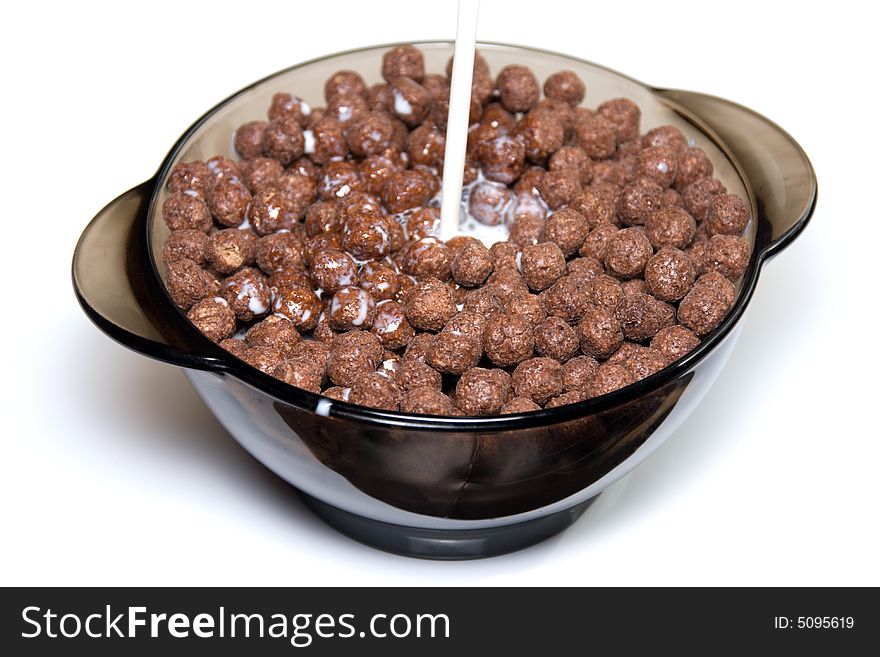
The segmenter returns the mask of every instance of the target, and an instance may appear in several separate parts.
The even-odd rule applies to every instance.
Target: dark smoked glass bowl
[[[531,545],[570,526],[600,492],[634,468],[675,431],[704,396],[729,357],[741,329],[741,319],[756,286],[762,265],[793,241],[809,220],[816,201],[816,179],[809,161],[797,143],[773,122],[733,102],[693,92],[653,88],[597,65],[568,56],[516,46],[481,43],[480,49],[495,72],[511,62],[530,66],[541,79],[560,69],[573,69],[587,82],[587,106],[621,95],[635,100],[643,111],[643,130],[669,122],[678,126],[710,155],[721,182],[750,202],[754,215],[747,235],[755,247],[731,314],[695,351],[660,372],[616,392],[581,403],[519,415],[472,418],[430,417],[370,409],[332,400],[287,385],[242,362],[200,334],[170,300],[163,283],[164,267],[157,255],[168,232],[160,215],[167,173],[176,162],[232,153],[231,135],[240,123],[262,117],[274,91],[293,91],[315,105],[322,104],[322,82],[337,69],[357,69],[369,83],[378,81],[383,46],[344,52],[294,66],[248,86],[208,111],[177,141],[153,178],[119,196],[102,210],[84,230],[73,257],[73,283],[82,308],[101,330],[136,352],[181,367],[217,419],[257,460],[297,488],[317,515],[347,535],[381,549],[413,556],[456,560],[495,555]],[[453,49],[450,42],[416,43],[425,53],[428,70],[441,72]]]

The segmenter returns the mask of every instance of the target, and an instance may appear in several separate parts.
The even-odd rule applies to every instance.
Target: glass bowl
[[[235,358],[204,337],[170,301],[163,282],[164,268],[158,255],[168,230],[160,216],[167,175],[176,162],[233,153],[231,135],[240,123],[263,117],[275,91],[292,91],[315,105],[323,105],[323,81],[338,69],[357,69],[369,83],[380,81],[381,56],[391,44],[349,51],[299,64],[254,83],[209,110],[175,143],[154,177],[115,199],[92,220],[79,240],[73,259],[73,285],[85,313],[108,335],[144,355],[181,367],[207,405],[233,437],[268,468],[297,488],[317,515],[347,535],[378,548],[412,556],[446,559],[477,558],[511,551],[539,542],[572,524],[600,492],[634,468],[675,431],[703,397],[731,354],[763,264],[800,234],[812,214],[816,198],[816,178],[807,157],[790,136],[769,120],[733,102],[693,92],[657,89],[597,65],[568,56],[518,46],[485,43],[478,46],[494,72],[511,63],[529,66],[540,79],[562,68],[576,71],[587,83],[586,105],[593,107],[609,98],[626,96],[641,106],[643,131],[662,124],[675,124],[711,157],[720,181],[751,204],[753,218],[746,234],[755,246],[731,313],[692,353],[652,376],[610,394],[576,404],[523,414],[472,418],[420,416],[350,405],[288,386]],[[427,71],[442,71],[453,50],[450,42],[415,43],[425,53]]]

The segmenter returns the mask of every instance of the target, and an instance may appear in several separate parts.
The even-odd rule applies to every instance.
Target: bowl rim
[[[722,342],[740,320],[754,293],[762,266],[773,242],[759,244],[762,234],[758,224],[749,264],[742,277],[741,288],[729,313],[716,329],[703,337],[695,349],[652,375],[607,394],[554,408],[515,414],[468,417],[423,415],[376,409],[333,399],[289,385],[259,370],[225,350],[198,331],[172,301],[158,269],[150,233],[161,181],[166,180],[173,161],[191,137],[221,109],[254,88],[288,72],[320,62],[369,50],[388,49],[401,45],[428,46],[454,44],[449,39],[429,39],[362,46],[315,57],[276,71],[249,84],[215,104],[190,125],[169,150],[152,180],[141,237],[145,240],[147,265],[169,308],[174,310],[183,321],[179,323],[188,345],[192,344],[209,359],[204,369],[231,376],[285,404],[316,413],[321,401],[326,417],[413,430],[447,432],[498,432],[545,426],[571,421],[624,405],[647,395],[688,373]],[[695,114],[659,94],[657,88],[610,68],[582,58],[546,49],[494,41],[478,41],[477,48],[510,49],[560,57],[606,71],[645,89],[659,102],[693,124],[718,147],[733,166],[747,193],[753,222],[761,222],[754,192],[742,166],[721,138]]]

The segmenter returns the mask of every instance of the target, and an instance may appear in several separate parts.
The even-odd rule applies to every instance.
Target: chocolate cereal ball
[[[457,309],[449,287],[436,278],[428,277],[415,284],[407,293],[404,304],[404,309],[408,320],[415,328],[426,331],[440,331],[443,327],[456,313]]]
[[[523,172],[525,159],[525,146],[521,141],[505,134],[503,134],[490,140],[479,142],[475,148],[475,154],[485,177],[491,181],[508,185],[516,181]]]
[[[498,225],[506,222],[513,204],[514,196],[513,192],[503,184],[486,181],[475,184],[469,195],[469,213],[478,221],[486,225]]]
[[[528,287],[521,275],[517,271],[509,270],[494,272],[487,280],[486,285],[492,288],[501,301],[505,301],[511,297],[528,293]]]
[[[578,252],[583,257],[588,257],[603,263],[607,250],[607,246],[611,239],[620,230],[612,224],[600,224],[591,230],[582,244]]]
[[[623,332],[620,321],[611,313],[601,308],[593,306],[587,309],[577,327],[577,331],[580,342],[581,349],[585,355],[597,358],[605,358],[614,353],[623,341]]]
[[[564,273],[566,268],[565,255],[558,245],[550,240],[539,244],[527,246],[523,249],[520,264],[523,278],[530,289],[537,291],[546,289],[555,283]]]
[[[178,162],[169,174],[167,186],[171,194],[179,192],[190,191],[194,192],[196,196],[204,198],[210,185],[213,181],[213,176],[207,165],[203,161]]]
[[[213,341],[218,343],[232,335],[235,331],[236,323],[234,313],[224,298],[220,297],[210,297],[197,302],[190,309],[187,314],[187,318],[207,337]]]
[[[542,301],[539,296],[527,293],[508,295],[503,301],[506,314],[514,314],[523,315],[529,318],[533,326],[537,326],[546,319],[547,314]]]
[[[599,364],[596,359],[585,355],[580,355],[572,358],[562,365],[562,377],[563,389],[565,392],[576,391],[585,391],[599,368]]]
[[[586,393],[579,390],[574,390],[560,394],[548,401],[544,408],[549,409],[565,406],[581,402],[587,399]]]
[[[236,178],[229,178],[225,177],[216,181],[208,192],[208,206],[211,214],[218,223],[228,227],[238,227],[243,221],[251,199],[251,195],[247,188]]]
[[[524,248],[528,246],[537,244],[544,228],[545,219],[537,216],[520,216],[514,220],[509,230],[508,239],[520,248]]]
[[[232,228],[217,231],[210,236],[205,251],[205,257],[207,261],[219,274],[231,274],[244,266],[253,264],[256,252],[257,240],[255,235],[249,231]]]
[[[396,214],[412,208],[416,208],[425,205],[432,196],[431,188],[423,175],[414,170],[405,170],[392,173],[386,181],[382,189],[382,200],[385,207],[390,213]]]
[[[270,120],[282,118],[294,118],[303,129],[307,126],[312,110],[310,106],[306,101],[299,97],[285,92],[278,92],[273,95],[267,115]]]
[[[275,288],[279,289],[291,285],[297,285],[312,289],[314,282],[306,271],[300,267],[286,267],[276,270],[271,273],[269,277],[269,282],[270,288]]]
[[[700,343],[700,339],[691,331],[685,327],[680,325],[673,325],[660,330],[651,340],[650,346],[662,354],[666,360],[667,364],[676,361],[697,347]]]
[[[448,280],[451,274],[451,260],[449,251],[445,244],[434,237],[427,237],[408,244],[400,253],[399,261],[402,270],[406,273],[420,278],[427,277],[432,277],[442,281]]]
[[[233,142],[235,150],[244,160],[255,158],[262,155],[263,141],[264,134],[268,124],[266,121],[250,121],[240,126],[235,132]]]
[[[359,275],[360,281],[359,285],[370,293],[377,302],[394,298],[399,289],[399,278],[396,272],[387,262],[374,260],[366,262],[362,267]]]
[[[450,331],[444,330],[433,337],[426,354],[426,363],[441,373],[459,375],[476,366],[482,355],[482,348],[481,341],[477,338],[458,331]]]
[[[673,185],[677,191],[683,191],[696,181],[713,175],[714,169],[710,160],[702,149],[688,146],[677,153],[678,166]]]
[[[673,148],[675,150],[680,150],[688,147],[688,142],[687,138],[679,128],[671,125],[665,125],[653,129],[647,132],[642,139],[642,147],[647,148],[655,146],[664,146]]]
[[[340,199],[353,192],[362,191],[363,187],[359,169],[350,161],[334,161],[326,164],[323,169],[324,173],[317,187],[318,196],[323,200],[333,200]]]
[[[548,317],[535,328],[534,334],[536,351],[542,356],[550,358],[563,363],[575,356],[579,348],[579,338],[574,329],[566,322],[558,317]]]
[[[544,404],[552,398],[563,392],[562,369],[560,363],[553,359],[544,357],[536,357],[524,361],[517,366],[512,375],[512,381],[514,392],[518,397],[525,397],[532,400],[538,404]]]
[[[517,269],[518,265],[517,255],[520,251],[518,246],[511,241],[501,241],[493,244],[489,249],[493,262],[493,270],[513,269]]]
[[[413,130],[408,136],[406,144],[406,151],[412,165],[422,165],[442,169],[444,159],[446,140],[445,133],[432,123],[426,122]]]
[[[263,191],[277,186],[280,177],[284,171],[283,166],[276,160],[264,157],[256,157],[245,163],[244,178],[245,184],[252,193]]]
[[[482,341],[482,338],[487,318],[482,315],[468,311],[462,311],[457,314],[447,322],[443,329],[444,332],[450,332],[469,336]]]
[[[241,356],[243,360],[252,366],[267,374],[271,375],[283,360],[282,355],[277,351],[269,347],[260,347],[250,347],[245,350]]]
[[[505,404],[501,409],[499,413],[502,415],[509,414],[518,414],[536,411],[541,409],[541,406],[540,406],[530,399],[525,397],[516,397]]]
[[[466,416],[477,416],[497,414],[503,405],[509,401],[511,384],[510,376],[502,370],[475,367],[464,373],[456,384],[454,394],[454,401]]]
[[[272,299],[272,292],[265,275],[257,269],[252,267],[243,267],[224,280],[220,288],[220,293],[230,305],[236,316],[241,321],[250,322],[256,317],[263,315],[269,312]]]
[[[408,344],[416,333],[408,320],[402,306],[394,301],[383,301],[376,306],[376,313],[372,323],[371,332],[378,337],[384,348],[394,350],[400,349]]]
[[[645,178],[640,178],[624,187],[619,201],[617,205],[617,213],[625,225],[643,225],[652,213],[662,207],[663,188],[655,182]]]
[[[625,337],[631,340],[640,342],[650,339],[661,329],[674,323],[675,317],[675,309],[668,304],[663,302],[648,294],[635,293],[623,296],[615,311],[615,317],[620,324]]]
[[[571,145],[566,145],[557,150],[549,159],[548,167],[550,171],[565,171],[574,172],[579,183],[583,186],[589,184],[592,178],[593,168],[593,164],[589,157],[584,150],[577,146]]]
[[[280,287],[272,288],[272,308],[275,313],[282,315],[290,320],[299,331],[307,332],[316,328],[320,319],[323,307],[321,301],[311,288],[298,285],[287,285]]]
[[[727,193],[715,196],[710,203],[706,212],[705,221],[710,234],[721,234],[734,235],[741,234],[748,224],[750,217],[750,210],[744,201],[736,195]]]
[[[605,159],[610,157],[614,154],[617,143],[617,130],[615,124],[599,114],[582,114],[577,117],[574,128],[574,143],[582,148],[591,159]]]
[[[463,311],[477,314],[487,318],[504,313],[504,308],[495,288],[485,286],[473,290],[467,295],[463,303]]]
[[[277,185],[277,190],[280,195],[280,205],[282,212],[281,228],[292,229],[305,215],[306,211],[316,199],[316,183],[310,176],[288,170],[280,176]],[[271,232],[271,226],[277,224],[277,219],[272,219],[260,228],[254,225],[258,233],[261,229],[265,235]],[[255,215],[253,204],[249,215]]]
[[[455,407],[451,399],[437,388],[429,386],[413,387],[403,394],[400,406],[401,412],[425,415],[433,415],[446,416],[454,414]]]
[[[544,173],[538,184],[538,190],[542,198],[551,209],[557,209],[571,202],[576,195],[582,190],[578,172],[558,169]]]
[[[207,160],[206,165],[212,174],[213,178],[209,186],[223,178],[235,180],[239,180],[243,174],[242,165],[237,161],[221,155],[217,155]]]
[[[376,155],[380,155],[389,147],[394,136],[394,128],[388,116],[384,114],[364,111],[353,119],[347,129],[346,139],[351,153],[360,158]]]
[[[451,268],[452,278],[460,285],[466,287],[474,287],[482,284],[493,271],[493,261],[489,250],[481,242],[470,242],[462,248],[452,261]]]
[[[311,360],[301,358],[287,358],[280,363],[271,371],[272,376],[292,386],[314,393],[320,393],[324,377],[323,370],[319,370]]]
[[[382,61],[382,77],[389,83],[400,77],[407,77],[421,83],[425,75],[425,65],[423,53],[416,47],[409,45],[393,47],[384,53]]]
[[[608,242],[604,258],[605,267],[611,273],[622,278],[632,278],[642,273],[648,260],[653,254],[653,250],[647,237],[637,228],[627,228],[617,232]]]
[[[726,193],[726,189],[720,181],[714,178],[707,177],[696,181],[684,189],[682,196],[683,207],[700,222],[704,220],[710,204],[716,196]]]
[[[620,365],[605,363],[598,368],[595,374],[589,382],[584,391],[588,398],[595,398],[615,391],[628,385],[633,382],[632,374],[624,367]]]
[[[639,293],[649,293],[645,281],[642,279],[630,279],[622,282],[620,285],[623,295]]]
[[[351,387],[358,375],[374,372],[383,352],[377,337],[365,331],[352,331],[338,336],[334,343],[328,363],[327,376],[334,385],[346,387]]]
[[[411,128],[419,125],[424,122],[430,112],[432,100],[431,95],[426,89],[413,79],[406,77],[399,77],[389,83],[394,101],[392,108],[393,114]]]
[[[270,121],[263,131],[262,150],[263,154],[279,161],[282,165],[287,166],[304,154],[305,140],[302,129],[295,118],[279,118]]]
[[[621,283],[616,279],[610,276],[602,274],[589,281],[585,285],[589,301],[594,305],[609,312],[613,312],[624,295],[624,293]]]
[[[665,356],[660,352],[653,348],[640,345],[634,345],[634,347],[619,364],[629,371],[634,381],[643,379],[661,370],[668,364]]]
[[[284,222],[288,209],[285,195],[279,189],[267,189],[254,195],[247,211],[247,217],[257,234],[262,235],[268,235],[284,228]]]
[[[559,317],[570,324],[575,324],[580,321],[584,314],[592,304],[587,288],[580,279],[566,276],[561,278],[549,288],[542,293],[543,302],[548,315]]]
[[[341,122],[335,117],[326,116],[312,123],[306,131],[304,137],[304,149],[308,145],[308,156],[314,163],[324,165],[348,156],[349,151],[348,144],[345,137],[344,128]],[[305,145],[305,136],[310,136],[309,143]]]
[[[376,315],[376,305],[374,299],[367,291],[355,286],[347,286],[338,290],[332,297],[328,317],[330,325],[334,330],[345,331],[359,329],[369,329],[372,325]]]
[[[346,221],[342,236],[342,247],[357,259],[370,259],[383,257],[389,253],[391,248],[391,233],[390,220],[376,213],[360,213]]]
[[[216,280],[195,262],[187,259],[181,259],[169,264],[166,276],[166,284],[169,295],[174,303],[183,310],[187,310],[196,303],[217,293]]]
[[[250,347],[261,346],[270,347],[281,353],[284,358],[293,358],[295,354],[295,348],[302,339],[291,322],[285,317],[278,315],[271,315],[250,327],[245,335],[245,339]]]
[[[590,230],[586,219],[578,212],[569,208],[563,208],[552,215],[547,219],[541,236],[541,240],[555,243],[566,257],[570,256],[577,252],[579,248],[586,238]]]
[[[527,219],[536,223],[534,224],[543,223],[547,215],[548,209],[546,204],[541,197],[522,193],[517,195],[510,213],[513,224],[521,219]]]
[[[562,147],[565,139],[565,129],[556,115],[540,108],[536,108],[535,110],[528,112],[516,126],[515,135],[524,144],[526,160],[536,163],[541,163]],[[585,149],[589,155],[589,150]]]
[[[680,300],[690,291],[696,277],[695,269],[690,259],[682,251],[672,248],[663,248],[650,258],[646,266],[644,282],[649,293],[661,301],[674,302]]]
[[[500,101],[503,107],[511,112],[526,112],[536,105],[540,97],[541,90],[538,82],[531,70],[526,67],[517,65],[510,65],[503,68],[498,74],[495,85],[500,95]]]
[[[249,348],[247,344],[243,339],[232,338],[228,338],[220,342],[219,346],[228,352],[241,359],[244,360],[245,354]]]
[[[505,367],[517,364],[531,357],[534,347],[534,330],[531,320],[525,315],[513,315],[507,316],[497,315],[487,319],[483,337],[483,348],[488,358],[498,366]]]
[[[205,263],[205,252],[209,238],[205,233],[198,230],[188,229],[183,229],[172,232],[163,244],[162,257],[166,265],[179,260],[188,259],[193,261],[200,265]]]
[[[365,96],[367,92],[367,86],[362,77],[356,72],[349,70],[341,70],[336,72],[325,81],[324,88],[324,93],[325,101],[329,101],[336,94]]]
[[[301,268],[303,264],[303,245],[301,240],[296,234],[289,232],[280,232],[260,238],[256,244],[256,263],[265,273],[270,274],[278,270],[290,268]]]
[[[440,392],[442,385],[442,378],[441,374],[422,361],[412,358],[404,358],[395,376],[395,381],[402,389],[407,391],[422,387],[431,388]],[[433,338],[429,334],[429,341]]]
[[[659,184],[663,189],[671,186],[676,176],[678,165],[678,151],[668,146],[652,146],[643,149],[636,157],[636,175],[641,178],[645,178]]]
[[[389,177],[394,173],[398,172],[400,168],[393,160],[383,155],[375,155],[366,158],[359,164],[359,169],[363,183],[364,190],[369,193],[380,195]]]
[[[574,277],[578,277],[587,282],[594,279],[598,276],[603,275],[605,271],[602,263],[595,259],[590,257],[577,257],[567,262],[566,268],[566,275]]]
[[[334,400],[346,402],[348,401],[350,393],[350,387],[335,386],[331,386],[322,391],[323,396]]]
[[[735,286],[728,280],[716,272],[710,272],[700,277],[691,290],[679,304],[678,313],[678,319],[681,324],[690,329],[699,336],[704,336],[716,328],[727,315],[734,302],[736,293]]]
[[[546,79],[543,88],[544,94],[547,98],[563,102],[573,107],[578,106],[585,96],[586,88],[584,82],[575,72],[568,70],[564,70],[552,74]]]
[[[352,257],[346,252],[335,249],[323,249],[313,256],[310,264],[311,276],[317,286],[323,289],[326,293],[333,294],[345,287],[358,285],[359,277],[357,265]]]
[[[189,230],[195,230],[207,233],[212,225],[211,213],[205,202],[194,192],[181,191],[173,193],[167,197],[162,206],[162,217],[166,224],[172,231]]]
[[[355,376],[352,382],[348,402],[354,404],[391,411],[399,410],[401,398],[401,391],[394,381],[378,372],[364,372]]]
[[[654,248],[658,249],[668,247],[679,249],[683,249],[693,241],[697,229],[696,220],[685,210],[678,207],[665,207],[654,211],[648,217],[645,223],[645,234]]]
[[[748,266],[751,254],[751,248],[749,243],[743,236],[718,234],[711,237],[706,244],[705,250],[699,265],[702,272],[713,271],[719,273],[732,281],[738,280],[743,274]]]
[[[626,98],[616,98],[604,102],[597,107],[596,114],[603,117],[614,125],[618,145],[637,139],[639,135],[641,112],[637,105],[632,101]]]

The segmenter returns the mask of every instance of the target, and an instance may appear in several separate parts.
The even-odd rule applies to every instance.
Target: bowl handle
[[[799,144],[784,130],[768,119],[748,108],[718,97],[689,91],[658,88],[658,93],[674,103],[688,110],[717,134],[741,165],[755,195],[759,217],[759,228],[756,245],[761,259],[767,260],[788,246],[806,226],[814,210],[817,196],[817,181],[813,167]]]
[[[150,180],[127,191],[111,202],[98,213],[82,233],[74,254],[72,272],[75,293],[86,314],[105,333],[129,348],[158,360],[189,368],[216,371],[225,370],[224,362],[219,358],[194,352],[187,345],[202,337],[176,309],[156,282],[146,246],[146,212],[156,181]]]

